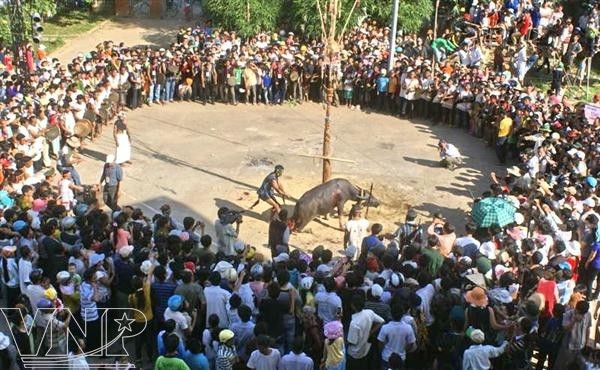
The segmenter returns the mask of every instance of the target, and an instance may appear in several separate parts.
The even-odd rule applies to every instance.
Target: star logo
[[[119,331],[120,332],[126,330],[132,332],[131,325],[131,323],[135,321],[134,319],[129,319],[125,313],[123,313],[123,315],[121,319],[115,319],[113,320],[119,324],[118,332]]]

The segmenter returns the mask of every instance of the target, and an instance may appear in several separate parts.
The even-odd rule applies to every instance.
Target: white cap
[[[378,284],[373,284],[371,287],[371,295],[374,297],[381,297],[381,296],[383,293],[383,288]]]
[[[112,154],[110,154],[106,156],[105,164],[106,163],[113,163],[115,160],[115,156]]]
[[[288,254],[286,253],[282,253],[280,254],[274,258],[273,257],[273,262],[278,263],[283,262],[287,262],[289,259],[290,258]]]
[[[591,208],[594,208],[596,204],[595,203],[594,199],[590,198],[588,198],[584,200],[583,199],[582,204]]]
[[[472,331],[470,335],[470,338],[474,343],[479,344],[483,343],[485,340],[485,335],[482,330],[476,329]]]
[[[517,225],[521,225],[525,221],[524,216],[523,214],[517,212],[517,213],[514,214],[514,220]]]

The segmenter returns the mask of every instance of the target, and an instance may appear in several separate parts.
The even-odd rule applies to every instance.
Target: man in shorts
[[[283,173],[284,167],[281,165],[276,165],[273,172],[267,175],[263,181],[257,192],[259,199],[249,208],[252,209],[262,200],[266,202],[272,206],[272,215],[275,215],[279,213],[281,209],[281,206],[275,198],[275,192],[279,193],[283,197],[287,196],[287,194],[284,190],[279,180]]]

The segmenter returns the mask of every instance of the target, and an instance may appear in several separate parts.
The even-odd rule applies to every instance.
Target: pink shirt
[[[116,239],[117,241],[114,247],[116,252],[122,247],[129,245],[129,243],[130,233],[127,231],[123,229],[119,228],[117,231],[117,237]],[[111,233],[111,239],[113,239],[113,233]]]

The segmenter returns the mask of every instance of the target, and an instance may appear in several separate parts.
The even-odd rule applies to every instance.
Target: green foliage
[[[434,8],[434,3],[430,0],[411,0],[407,1],[401,1],[399,6],[398,21],[398,29],[403,31],[406,33],[414,33],[419,31],[427,21],[433,18]]]
[[[434,11],[434,4],[433,0],[400,0],[398,15],[398,29],[408,33],[413,33],[419,31],[427,21],[431,19]],[[319,37],[321,33],[320,22],[316,4],[316,0],[292,0],[289,23],[295,29],[311,37]],[[391,25],[393,6],[393,0],[362,0],[356,8],[351,17],[348,28],[355,26],[358,20],[363,16],[365,11],[368,16],[382,24]],[[342,11],[341,13],[342,23],[344,22],[352,7],[354,0],[341,0]]]
[[[321,36],[321,27],[319,14],[316,0],[292,0],[289,12],[290,18],[288,22],[292,28],[307,36],[317,38]],[[341,9],[338,21],[338,30],[341,31],[351,11],[354,4],[354,0],[340,0]],[[361,1],[355,8],[351,15],[346,31],[356,25],[361,13],[360,7],[365,5],[365,1]],[[321,0],[321,6],[323,7],[326,0]],[[367,3],[373,2],[375,0],[367,0]]]
[[[280,16],[283,8],[281,0],[206,0],[203,4],[203,10],[208,17],[212,19],[214,24],[228,30],[234,30],[243,36],[248,36],[261,31],[272,31],[276,30],[279,24]]]

